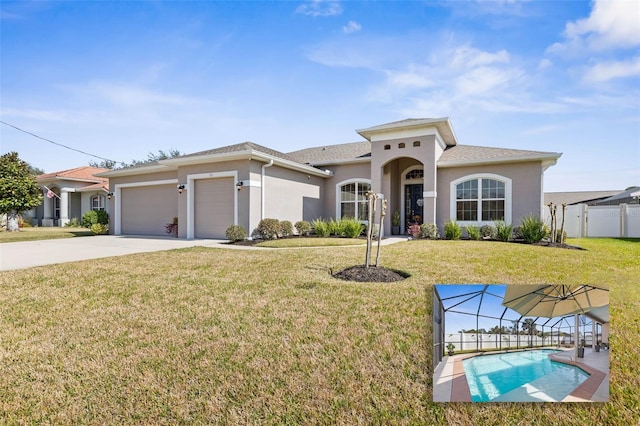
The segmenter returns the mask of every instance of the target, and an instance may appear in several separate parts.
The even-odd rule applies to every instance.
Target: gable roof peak
[[[457,139],[450,121],[448,117],[443,117],[439,118],[410,118],[379,125],[355,131],[369,141],[376,135],[392,134],[394,132],[404,132],[409,131],[413,133],[422,129],[431,128],[435,128],[445,142],[447,146],[453,146],[457,144]]]

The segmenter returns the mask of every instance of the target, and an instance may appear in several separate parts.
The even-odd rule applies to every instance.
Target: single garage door
[[[165,225],[173,222],[173,218],[178,216],[178,194],[175,183],[167,185],[155,185],[138,187],[124,188],[121,191],[121,230],[122,234],[135,235],[167,235]]]
[[[213,178],[211,179],[201,179],[195,180],[195,187],[194,230],[195,238],[225,238],[225,232],[228,227],[234,224],[234,191],[236,191],[233,178]]]

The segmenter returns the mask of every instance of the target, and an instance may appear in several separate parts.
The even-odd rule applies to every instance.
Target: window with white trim
[[[105,207],[104,196],[96,195],[91,198],[91,209],[96,211],[101,210],[105,210]]]
[[[368,206],[366,193],[371,190],[371,185],[367,182],[355,181],[339,186],[339,213],[338,215],[340,218],[351,217],[364,221],[368,220]]]
[[[500,220],[510,221],[510,181],[508,178],[500,179],[495,176],[488,177],[475,175],[470,179],[463,178],[452,183],[453,194],[455,201],[452,206],[453,208],[452,217],[461,222],[490,222]]]

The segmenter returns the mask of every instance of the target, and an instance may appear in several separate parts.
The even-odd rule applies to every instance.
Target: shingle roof
[[[473,162],[492,162],[516,160],[537,159],[557,156],[558,158],[561,154],[557,153],[515,149],[486,147],[467,145],[458,145],[447,148],[443,153],[438,161],[438,164],[444,163]]]
[[[563,192],[549,192],[544,194],[544,204],[547,205],[551,203],[558,205],[565,203],[569,205],[581,203],[587,203],[601,200],[616,194],[618,194],[622,191],[616,190],[610,191],[585,191]]]
[[[288,153],[287,155],[295,161],[305,164],[317,164],[326,163],[334,161],[338,162],[352,160],[371,156],[371,143],[367,141],[353,143],[330,145],[308,148]]]
[[[491,162],[507,161],[514,160],[539,159],[545,157],[552,157],[555,153],[536,151],[501,148],[484,147],[467,145],[456,145],[446,149],[438,161],[440,163]],[[315,147],[292,152],[287,154],[296,161],[308,164],[324,164],[332,162],[341,162],[370,157],[371,153],[371,143],[367,141],[353,143]]]
[[[291,161],[297,161],[287,154],[272,149],[252,142],[244,142],[237,144],[231,145],[184,155],[176,158],[186,158],[198,156],[206,156],[219,154],[249,151],[256,151],[279,158]]]

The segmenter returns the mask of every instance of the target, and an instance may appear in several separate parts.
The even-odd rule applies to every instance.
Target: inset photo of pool
[[[609,285],[558,285],[444,284],[433,286],[433,359],[434,365],[433,402],[607,402],[609,398]]]

